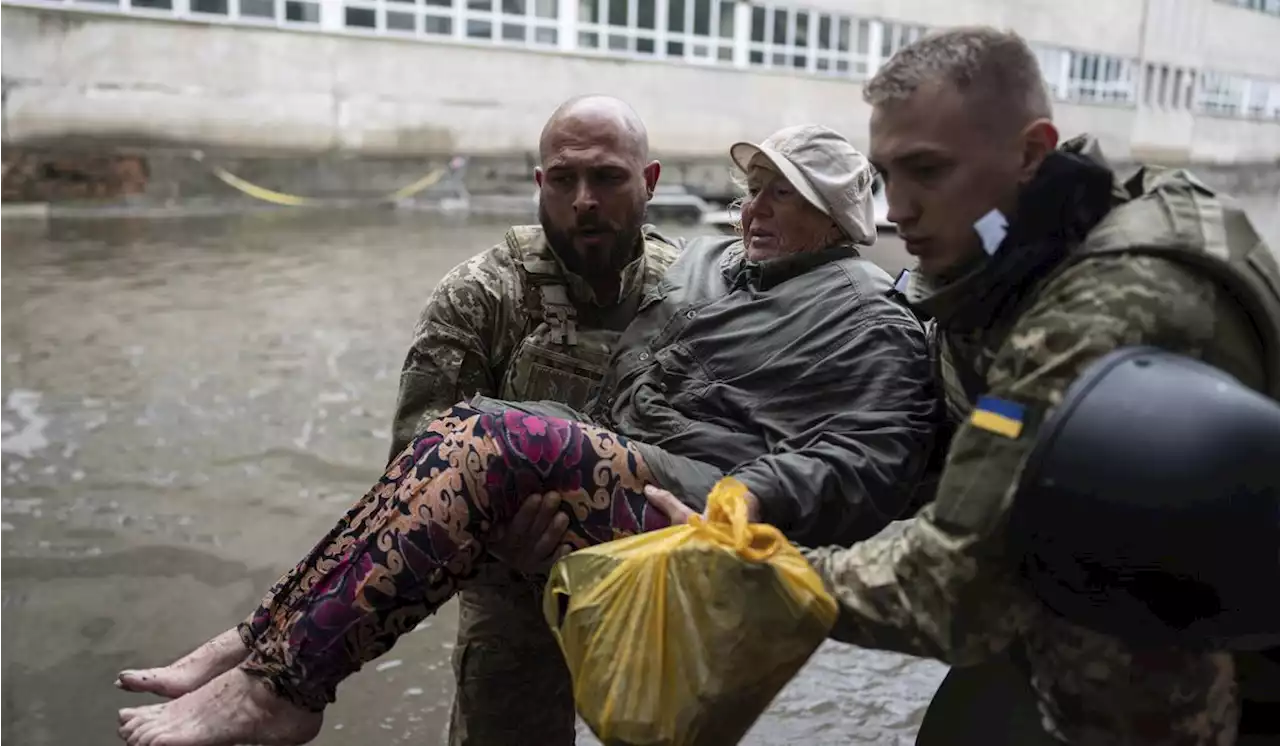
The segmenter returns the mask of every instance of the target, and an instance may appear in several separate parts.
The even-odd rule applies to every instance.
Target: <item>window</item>
[[[406,13],[388,12],[386,6],[400,5],[400,3],[381,3],[376,0],[347,0],[342,7],[342,17],[344,26],[351,29],[369,31],[377,31],[384,30],[404,24]],[[408,22],[412,25],[414,19],[412,15],[408,15]]]
[[[1280,80],[1273,80],[1266,83],[1267,92],[1265,108],[1262,114],[1263,117],[1278,120],[1280,120]]]
[[[366,29],[396,35],[411,35],[432,38],[461,36],[466,39],[488,41],[503,44],[525,44],[554,46],[558,44],[557,0],[343,0],[343,23],[347,28]],[[298,4],[300,0],[286,0],[286,12],[289,5]],[[314,21],[319,21],[317,5]]]
[[[732,64],[735,29],[735,3],[731,0],[670,0],[667,11],[666,56],[670,58],[682,58],[689,61],[722,64]]]
[[[474,40],[489,40],[502,44],[555,46],[558,42],[558,27],[557,23],[558,7],[554,0],[465,0],[466,4],[463,14],[465,37]],[[435,0],[442,3],[450,0]]]
[[[1273,119],[1280,119],[1280,81],[1256,79],[1243,76],[1207,71],[1200,74],[1200,84],[1197,90],[1197,110],[1208,114]]]
[[[451,37],[454,33],[454,15],[452,7],[452,0],[426,0],[423,17],[423,35],[430,37]]]
[[[1178,103],[1178,106],[1183,109],[1190,110],[1193,106],[1193,101],[1197,75],[1195,71],[1188,71],[1186,78],[1186,83],[1182,93],[1181,99]]]
[[[287,0],[281,4],[275,0],[190,0],[188,7],[194,15],[236,16],[240,22],[249,24],[286,25],[318,25],[320,21],[319,0]],[[153,10],[173,10],[173,0],[129,0],[130,7]]]
[[[197,13],[215,15],[227,15],[230,11],[230,0],[190,0],[190,8],[193,13]]]
[[[748,56],[748,64],[768,68],[801,70],[819,74],[864,79],[875,72],[874,56],[882,63],[903,47],[917,40],[928,31],[921,25],[895,23],[789,8],[757,5],[752,8],[752,23]]]
[[[344,23],[349,28],[361,28],[376,29],[378,12],[375,7],[362,7],[349,2],[344,9]]]
[[[1132,103],[1134,99],[1134,85],[1133,64],[1130,60],[1104,55],[1071,51],[1065,96],[1068,100],[1104,103]],[[1162,105],[1168,70],[1164,67],[1161,74],[1160,88]]]
[[[814,70],[820,73],[847,76],[850,71],[850,50],[852,22],[849,18],[820,13],[818,17],[817,31],[814,40],[816,50],[814,54],[815,62]]]
[[[1239,7],[1245,9],[1280,16],[1280,0],[1218,0],[1218,2]]]
[[[320,24],[320,8],[319,3],[300,0],[287,0],[284,4],[285,12],[285,19],[286,23]]]
[[[1060,99],[1066,99],[1070,74],[1071,53],[1067,50],[1041,45],[1031,45],[1035,54],[1048,91],[1053,98]]]
[[[848,76],[853,68],[852,46],[856,21],[848,17],[800,9],[756,5],[752,10],[748,49],[748,64],[767,68],[788,69],[831,75]]]
[[[733,59],[734,17],[734,0],[579,0],[578,47],[631,56],[676,58],[694,61],[731,63]]]
[[[855,60],[860,56],[862,60],[862,71],[855,69],[856,75],[869,77],[873,72],[870,60],[871,44],[871,21],[862,19],[857,21],[857,39],[855,47],[856,52]]]
[[[641,2],[628,0],[579,0],[578,22],[579,26],[578,45],[585,48],[601,48],[612,52],[631,53],[646,53],[638,51],[643,47],[649,54],[653,54],[656,46],[655,12],[657,7],[654,2],[644,3],[645,26],[641,26]]]
[[[1251,81],[1244,90],[1244,112],[1247,116],[1255,118],[1265,116],[1269,87],[1266,83]]]
[[[927,32],[923,26],[884,22],[880,48],[880,57],[882,62],[888,60],[901,49],[921,38]]]
[[[752,11],[752,22],[748,55],[749,64],[770,68],[788,68],[806,70],[811,50],[809,46],[809,20],[814,16],[808,12],[782,7],[753,6]]]
[[[1201,76],[1201,83],[1199,94],[1198,108],[1205,113],[1224,115],[1235,115],[1239,113],[1244,103],[1244,79],[1236,76],[1207,72]]]
[[[1032,48],[1049,92],[1055,98],[1060,100],[1096,103],[1132,104],[1136,102],[1137,66],[1133,60],[1043,45],[1033,44]],[[1164,78],[1169,72],[1149,63],[1144,70],[1144,102],[1162,102],[1168,94]]]

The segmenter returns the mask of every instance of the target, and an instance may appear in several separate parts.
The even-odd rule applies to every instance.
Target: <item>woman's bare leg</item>
[[[485,547],[494,527],[510,520],[526,495],[558,491],[570,523],[566,541],[574,549],[668,525],[665,516],[649,507],[642,490],[652,480],[641,456],[623,437],[592,426],[510,410],[499,414],[482,414],[460,406],[436,422],[394,462],[380,481],[309,555],[275,585],[260,608],[240,627],[241,637],[252,645],[250,655],[240,666],[186,696],[161,707],[122,711],[122,735],[133,745],[172,742],[181,746],[216,746],[283,735],[290,738],[318,727],[320,710],[334,699],[338,683],[389,649],[399,637],[436,610],[489,559]],[[233,714],[224,703],[237,701],[240,714]],[[278,740],[274,743],[300,743],[304,740]]]
[[[115,683],[117,687],[131,692],[150,693],[169,698],[179,697],[198,688],[243,661],[249,653],[249,648],[237,628],[232,628],[211,639],[189,654],[167,666],[155,668],[121,671]]]

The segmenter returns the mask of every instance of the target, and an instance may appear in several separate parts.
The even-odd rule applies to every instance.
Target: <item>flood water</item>
[[[120,667],[165,663],[242,619],[273,580],[297,559],[382,472],[399,369],[418,312],[438,279],[455,264],[500,240],[505,225],[386,211],[361,214],[300,212],[196,218],[5,221],[3,229],[3,532],[3,740],[25,746],[115,744],[115,710],[155,700],[117,691],[110,684]],[[908,744],[945,669],[936,663],[827,644],[778,698],[747,739],[748,744]],[[438,744],[447,724],[456,610],[453,603],[341,687],[318,745]],[[895,271],[905,259],[895,240],[884,239],[873,256]]]

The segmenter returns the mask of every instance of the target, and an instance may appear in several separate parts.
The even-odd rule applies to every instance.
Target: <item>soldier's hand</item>
[[[559,510],[561,495],[552,492],[544,495],[533,495],[526,498],[509,525],[499,528],[490,545],[490,553],[517,571],[527,575],[534,575],[546,573],[558,557],[567,552],[567,547],[561,548],[561,544],[568,526],[568,516]]]

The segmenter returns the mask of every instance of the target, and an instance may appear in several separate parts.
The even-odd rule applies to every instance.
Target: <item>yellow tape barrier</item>
[[[303,207],[332,206],[336,204],[357,204],[361,203],[380,204],[399,201],[411,197],[435,184],[449,172],[448,168],[440,166],[414,182],[384,196],[367,199],[322,199],[288,194],[259,186],[245,180],[216,165],[207,164],[215,176],[230,186],[253,198],[277,205]],[[196,153],[193,157],[198,161],[204,162],[203,154]]]

